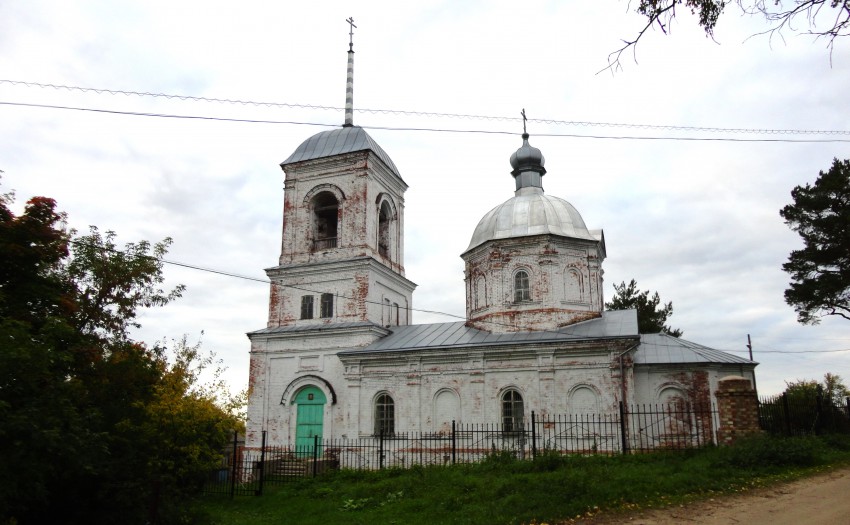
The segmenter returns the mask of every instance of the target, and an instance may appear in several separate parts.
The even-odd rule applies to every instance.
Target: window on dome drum
[[[387,394],[380,394],[376,400],[375,405],[375,424],[374,431],[375,435],[389,436],[394,434],[394,402],[391,396]]]
[[[313,305],[314,299],[312,295],[305,295],[301,297],[301,319],[313,319]]]
[[[528,272],[521,270],[514,274],[514,302],[531,301],[530,293]]]
[[[333,317],[333,302],[334,298],[332,293],[323,293],[321,296],[321,309],[320,314],[322,318],[329,318]]]
[[[524,423],[524,409],[523,400],[521,394],[514,390],[507,390],[502,397],[502,423],[504,432],[522,431]]]
[[[314,235],[313,246],[313,250],[323,250],[337,247],[338,221],[339,204],[336,198],[332,193],[326,191],[320,193],[313,198],[312,202]]]
[[[385,200],[380,207],[379,215],[378,236],[378,250],[380,255],[387,258],[390,258],[390,229],[391,211],[388,204]]]
[[[398,303],[393,303],[394,317],[394,322],[396,326],[399,326],[400,322],[400,309]]]

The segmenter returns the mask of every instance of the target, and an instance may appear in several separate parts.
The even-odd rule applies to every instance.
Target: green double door
[[[326,401],[325,394],[318,388],[311,385],[302,389],[297,393],[293,402],[297,407],[296,434],[296,453],[300,456],[310,457],[314,455],[320,456],[321,452],[323,425],[324,409]],[[317,436],[319,448],[314,453],[314,447],[317,441]]]

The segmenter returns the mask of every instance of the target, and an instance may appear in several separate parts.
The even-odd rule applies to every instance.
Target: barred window
[[[521,270],[514,274],[514,302],[531,301],[529,283],[529,277],[527,271]]]
[[[378,396],[375,403],[375,435],[381,435],[388,436],[394,434],[394,402],[391,396],[385,393]]]
[[[301,297],[301,319],[313,319],[313,303],[314,299],[312,295],[305,295]]]
[[[521,394],[514,390],[507,390],[502,397],[502,415],[503,431],[508,432],[519,431],[523,429],[524,419],[524,409],[523,400]]]
[[[333,317],[333,302],[334,298],[332,293],[323,293],[321,296],[321,311],[320,313],[322,318],[329,318]]]

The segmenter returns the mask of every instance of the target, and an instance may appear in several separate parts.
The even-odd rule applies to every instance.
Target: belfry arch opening
[[[378,251],[381,256],[388,258],[390,258],[391,237],[390,228],[392,217],[392,211],[387,201],[382,201],[379,211],[378,230]]]
[[[322,250],[337,247],[338,237],[339,207],[339,202],[332,192],[324,191],[315,196],[312,201],[313,219],[313,231],[314,235],[313,250]]]

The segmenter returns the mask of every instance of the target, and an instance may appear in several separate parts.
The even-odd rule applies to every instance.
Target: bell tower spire
[[[347,72],[346,94],[345,109],[345,118],[344,127],[349,127],[353,126],[353,62],[354,58],[353,43],[353,29],[357,27],[354,23],[353,17],[349,17],[346,21],[350,26],[350,33],[349,31],[350,40],[348,53]]]

